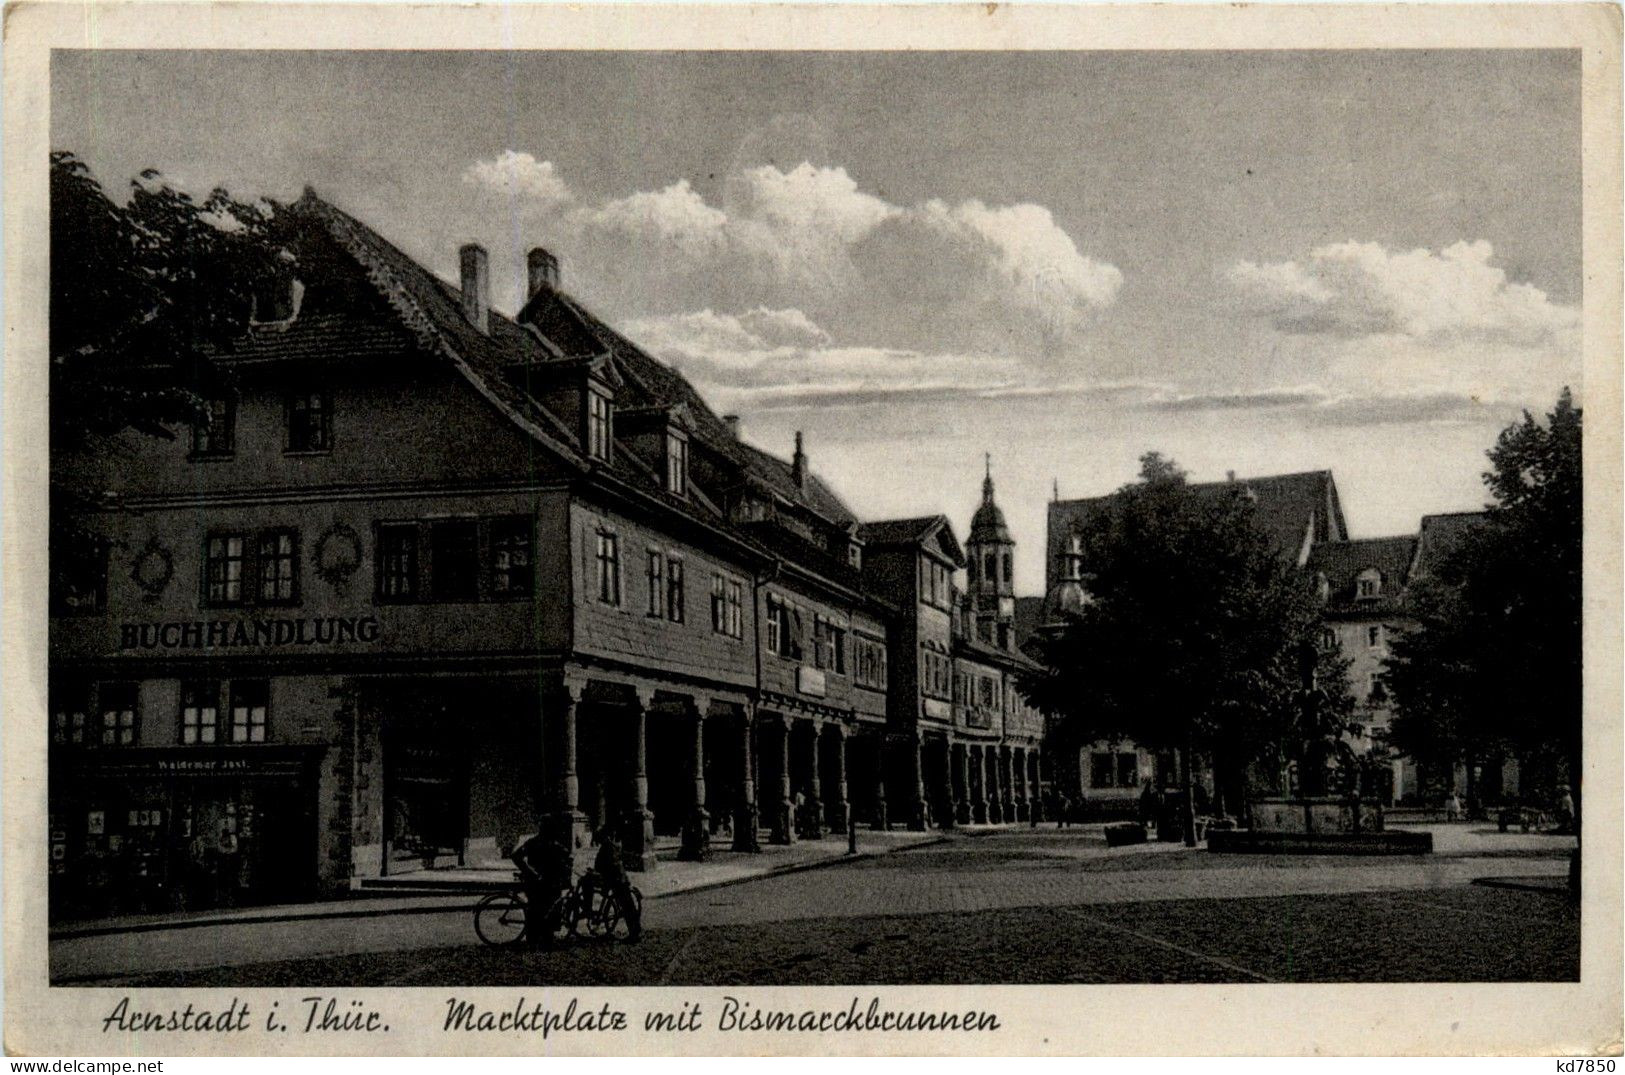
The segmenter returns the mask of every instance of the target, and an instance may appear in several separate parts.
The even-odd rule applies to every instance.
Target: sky
[[[526,249],[544,245],[562,258],[565,289],[692,380],[720,413],[739,413],[745,439],[784,457],[800,429],[812,464],[864,519],[947,513],[962,538],[978,499],[986,454],[1015,540],[1017,590],[1042,593],[1045,502],[1106,493],[1132,479],[1146,450],[1173,457],[1197,480],[1331,469],[1353,537],[1414,532],[1421,514],[1481,507],[1486,448],[1525,407],[1540,413],[1580,377],[1580,129],[1577,51],[754,53],[450,52],[56,52],[53,62],[52,148],[75,151],[115,194],[146,167],[201,195],[219,184],[240,198],[295,199],[306,184],[451,281],[460,244],[476,240],[491,250],[497,308],[518,308]]]

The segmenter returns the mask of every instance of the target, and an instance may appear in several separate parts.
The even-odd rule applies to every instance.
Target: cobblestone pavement
[[[1104,954],[1124,942],[1131,908],[1187,904],[1176,932],[1243,916],[1242,901],[1277,900],[1276,913],[1320,907],[1307,936],[1336,936],[1338,916],[1356,906],[1374,932],[1420,928],[1414,903],[1459,896],[1471,880],[1487,876],[1563,876],[1567,844],[1467,847],[1469,854],[1378,858],[1219,855],[1162,844],[1107,851],[1097,829],[1017,830],[976,835],[831,867],[651,900],[646,908],[647,942],[608,958],[597,947],[553,957],[576,981],[633,973],[636,980],[713,980],[762,970],[744,957],[747,949],[794,949],[796,937],[844,936],[870,953],[903,943],[912,951],[932,948],[920,938],[968,931],[961,948],[976,949],[978,936],[1001,937],[1008,953],[976,965],[997,968],[1010,958],[1060,974],[1038,954],[1051,946],[1044,928]],[[195,980],[212,968],[242,968],[207,974],[209,981],[232,982],[240,975],[311,973],[319,980],[441,980],[425,968],[443,967],[450,980],[483,980],[528,962],[477,950],[466,909],[430,914],[244,925],[61,940],[51,943],[52,978],[63,983],[164,976],[166,981]],[[1462,922],[1497,923],[1503,911],[1479,908],[1487,900],[1502,908],[1530,897],[1545,909],[1555,897],[1471,889],[1472,911],[1428,910],[1434,933],[1445,940]],[[1129,944],[1130,949],[1156,948],[1167,973],[1183,981],[1226,966],[1208,957],[1181,954],[1179,939]],[[821,941],[796,973],[832,973],[845,964]],[[938,980],[1025,980],[1019,965],[1001,977],[956,978],[952,967],[937,967]],[[689,965],[693,953],[736,952],[733,963]],[[1264,970],[1223,970],[1234,980],[1275,977],[1273,955]],[[1134,976],[1103,955],[1106,980],[1164,980]],[[1412,948],[1448,957],[1450,944],[1430,945],[1412,938]],[[1531,950],[1556,951],[1552,937],[1530,939]],[[1259,912],[1254,928],[1270,936],[1269,915]],[[1332,945],[1370,944],[1370,937],[1350,935]],[[1067,963],[1067,975],[1095,973],[1085,966]],[[920,968],[918,952],[897,966]],[[875,975],[887,964],[860,960]],[[247,968],[274,960],[283,970]],[[1576,934],[1576,922],[1552,927]]]

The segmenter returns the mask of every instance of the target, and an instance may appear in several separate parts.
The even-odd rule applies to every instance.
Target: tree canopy
[[[287,273],[287,256],[274,239],[275,208],[268,203],[245,203],[216,188],[201,203],[165,182],[160,174],[149,169],[131,182],[130,197],[122,206],[110,198],[83,162],[69,152],[52,153],[50,199],[50,285],[51,427],[54,447],[63,447],[130,429],[167,437],[172,424],[187,422],[199,414],[202,393],[210,391],[221,375],[209,358],[230,349],[248,327],[256,294]]]
[[[1141,479],[1111,496],[1085,521],[1080,535],[1088,601],[1065,629],[1039,643],[1044,670],[1026,684],[1030,699],[1059,718],[1060,728],[1073,743],[1127,738],[1154,749],[1181,751],[1208,750],[1235,771],[1278,746],[1296,757],[1309,743],[1336,739],[1346,727],[1350,709],[1343,661],[1316,648],[1318,604],[1311,580],[1271,544],[1245,486],[1194,489],[1174,462],[1151,452],[1142,458]],[[1304,705],[1306,681],[1312,681],[1322,704]]]
[[[1554,751],[1567,760],[1571,781],[1579,774],[1582,697],[1582,414],[1566,388],[1543,422],[1528,413],[1504,430],[1487,454],[1492,467],[1483,478],[1494,499],[1479,525],[1467,531],[1430,576],[1413,585],[1409,601],[1417,626],[1395,640],[1385,674],[1397,708],[1390,735],[1396,748],[1425,760],[1446,764],[1510,752],[1526,760]]]

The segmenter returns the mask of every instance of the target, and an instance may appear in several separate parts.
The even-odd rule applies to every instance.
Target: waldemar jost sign
[[[152,623],[124,623],[119,626],[119,650],[164,649],[205,650],[241,647],[270,648],[321,645],[371,644],[379,640],[382,628],[377,617],[346,617],[275,618],[248,620],[201,620]]]

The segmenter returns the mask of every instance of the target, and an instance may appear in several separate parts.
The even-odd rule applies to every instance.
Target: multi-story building
[[[738,849],[845,824],[853,809],[883,819],[892,609],[865,588],[863,535],[851,513],[811,470],[800,444],[788,463],[744,445],[683,379],[605,325],[562,290],[555,258],[532,250],[527,303],[513,320],[491,310],[486,252],[464,247],[459,287],[443,283],[363,224],[309,192],[287,210],[295,283],[258,299],[259,321],[218,364],[233,387],[210,401],[211,418],[179,441],[129,433],[113,451],[59,455],[54,476],[96,493],[82,548],[54,550],[58,583],[50,631],[50,801],[54,906],[123,907],[298,898],[424,865],[502,855],[524,834],[546,825],[581,846],[602,826],[619,827],[630,865],[651,866],[657,836],[682,833],[685,854],[704,854],[709,835],[729,830]]]
[[[217,360],[227,382],[189,438],[125,435],[116,451],[59,453],[56,476],[96,494],[83,548],[53,550],[50,797],[55,907],[144,906],[301,898],[389,874],[504,855],[525,833],[546,827],[580,848],[607,826],[621,831],[629,866],[653,867],[657,839],[679,837],[682,856],[701,856],[720,833],[742,852],[864,822],[925,827],[940,796],[940,819],[1016,820],[1036,794],[1042,719],[1021,700],[1009,590],[1012,546],[1000,516],[991,542],[979,511],[974,552],[996,557],[966,616],[953,578],[966,559],[944,517],[863,525],[811,468],[800,434],[788,461],[741,442],[737,417],[715,415],[688,382],[604,324],[562,289],[557,259],[533,249],[525,305],[512,320],[491,309],[486,252],[463,247],[458,287],[440,281],[363,224],[309,192],[286,211],[295,280],[258,298],[248,338]],[[979,809],[967,805],[973,760]]]

